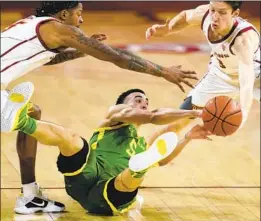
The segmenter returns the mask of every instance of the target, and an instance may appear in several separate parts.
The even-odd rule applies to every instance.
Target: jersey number
[[[136,153],[136,151],[135,151],[137,147],[137,144],[134,138],[130,143],[129,147],[130,148],[126,149],[127,154],[131,157],[135,155]]]

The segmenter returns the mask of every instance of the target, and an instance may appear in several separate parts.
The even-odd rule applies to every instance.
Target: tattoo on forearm
[[[76,29],[73,29],[75,35],[71,36],[71,38],[72,38],[82,45],[84,46],[88,46],[88,48],[93,49],[99,52],[101,52],[106,55],[117,56],[119,56],[119,54],[114,50],[110,47],[102,43],[95,39],[87,37],[80,31]],[[103,55],[100,53],[96,56],[101,55]]]
[[[129,70],[131,70],[139,72],[143,72],[151,74],[155,76],[162,76],[163,67],[159,65],[155,64],[140,57],[128,51],[117,48],[114,48],[114,50],[115,50],[122,54],[126,56],[126,55],[130,57],[130,61],[128,67]]]
[[[104,60],[109,61],[122,68],[134,71],[139,72],[147,73],[156,76],[162,76],[162,73],[164,68],[159,65],[157,65],[142,58],[127,51],[116,48],[112,48],[94,39],[86,37],[83,33],[76,29],[73,29],[75,33],[76,34],[71,37],[79,43],[84,46],[86,46],[92,51],[91,55],[101,60]]]
[[[44,65],[53,65],[65,62],[71,60],[78,58],[83,57],[83,53],[76,51],[70,51],[66,52],[67,51],[63,52],[62,52],[56,55],[51,61]]]

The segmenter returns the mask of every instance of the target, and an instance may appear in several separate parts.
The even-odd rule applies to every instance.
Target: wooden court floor
[[[99,221],[105,220],[120,221],[124,220],[169,221],[260,221],[260,107],[259,103],[254,102],[247,122],[244,128],[232,136],[224,138],[213,137],[213,141],[194,141],[186,147],[183,153],[168,166],[149,171],[139,193],[144,197],[144,203],[141,213],[134,211],[124,216],[114,217],[102,217],[89,215],[75,202],[67,195],[64,189],[63,178],[56,168],[56,159],[58,152],[56,148],[39,145],[37,156],[36,176],[39,183],[51,199],[59,200],[67,205],[67,211],[61,214],[17,215],[13,214],[13,208],[19,193],[20,184],[19,165],[15,147],[15,141],[16,133],[6,134],[1,134],[1,221],[71,221],[78,220]],[[141,88],[146,92],[150,100],[151,108],[162,107],[178,107],[186,96],[176,86],[157,78],[119,69],[114,65],[100,61],[90,57],[86,57],[56,66],[42,67],[30,73],[24,77],[12,83],[10,87],[20,82],[27,81],[33,82],[35,86],[33,101],[41,107],[43,120],[51,121],[72,129],[87,139],[91,136],[93,130],[104,115],[110,105],[114,104],[118,95],[129,88]],[[138,43],[145,43],[144,36],[145,28],[151,25],[143,18],[137,17],[134,13],[130,12],[115,14],[112,22],[105,19],[113,13],[109,12],[100,14],[89,13],[84,15],[86,24],[83,28],[86,33],[105,33],[109,35],[108,43],[113,44]],[[179,54],[139,53],[139,55],[165,66],[181,64],[187,69],[195,69],[201,77],[207,69],[209,55],[205,53]],[[204,37],[199,29],[189,28],[188,30],[166,39],[165,42],[188,43],[205,43]],[[157,128],[151,125],[147,125],[141,128],[140,134],[146,137]],[[5,21],[2,26],[8,25],[14,20],[15,16],[3,14]],[[255,23],[259,28],[259,19],[252,19]],[[167,16],[163,12],[160,16]]]

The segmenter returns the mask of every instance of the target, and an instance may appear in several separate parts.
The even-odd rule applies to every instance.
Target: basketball
[[[208,130],[214,134],[218,136],[227,136],[232,134],[237,131],[238,127],[239,128],[242,121],[242,112],[240,106],[236,101],[231,98],[227,96],[218,96],[208,101],[203,110],[202,114],[202,118],[204,123],[204,127]]]

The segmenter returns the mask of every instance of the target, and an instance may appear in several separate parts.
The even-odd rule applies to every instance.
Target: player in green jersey
[[[21,131],[34,137],[42,144],[59,147],[60,153],[57,163],[58,168],[65,178],[65,185],[67,193],[74,199],[81,204],[82,207],[92,213],[104,215],[110,215],[123,213],[132,207],[136,199],[138,189],[143,180],[145,174],[149,168],[157,165],[161,166],[165,165],[178,155],[188,142],[193,139],[208,139],[209,133],[202,127],[198,125],[191,129],[184,138],[178,141],[176,133],[171,132],[165,133],[152,141],[152,145],[148,146],[144,138],[138,136],[137,130],[138,126],[149,123],[157,125],[166,124],[185,117],[200,117],[202,112],[194,110],[177,110],[169,108],[163,108],[151,111],[148,110],[148,99],[143,91],[138,89],[132,89],[121,94],[117,100],[116,105],[112,106],[103,120],[91,138],[89,146],[86,140],[70,130],[52,123],[35,120],[27,115],[28,107],[27,103],[30,96],[23,100],[18,87],[18,90],[9,93],[8,108],[12,108],[11,115],[9,110],[1,116],[2,125],[10,125],[10,131],[17,130]]]

